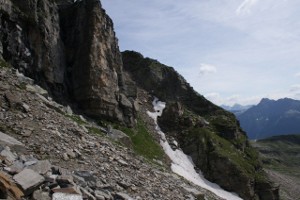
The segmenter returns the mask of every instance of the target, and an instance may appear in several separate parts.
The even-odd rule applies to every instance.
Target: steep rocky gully
[[[265,173],[260,163],[257,152],[251,148],[245,135],[234,116],[213,104],[200,95],[172,68],[164,65],[153,59],[145,58],[137,52],[127,51],[120,53],[112,22],[98,0],[84,0],[75,2],[67,0],[1,0],[0,5],[0,168],[0,198],[17,199],[60,199],[70,197],[79,199],[221,199],[212,193],[192,184],[172,173],[169,168],[170,161],[159,145],[159,135],[156,133],[153,120],[147,115],[147,110],[153,110],[151,103],[155,96],[166,102],[166,109],[158,121],[168,140],[174,149],[180,148],[192,158],[197,168],[201,170],[207,179],[218,184],[225,189],[236,193],[243,199],[278,200],[278,186],[274,186]]]

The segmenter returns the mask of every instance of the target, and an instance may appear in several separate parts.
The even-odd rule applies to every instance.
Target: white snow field
[[[212,192],[218,196],[225,199],[230,200],[242,200],[237,194],[228,192],[224,190],[214,183],[210,182],[204,178],[201,172],[197,173],[194,168],[194,164],[190,158],[180,149],[173,150],[166,139],[165,134],[161,130],[157,123],[157,117],[162,115],[162,113],[167,103],[162,102],[155,98],[153,102],[154,112],[147,112],[150,117],[155,121],[157,131],[161,137],[160,143],[166,153],[172,161],[171,169],[175,173],[181,176],[195,184]]]

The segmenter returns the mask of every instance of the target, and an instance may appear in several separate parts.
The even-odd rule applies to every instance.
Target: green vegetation
[[[162,148],[161,147],[154,139],[148,131],[144,123],[141,119],[138,119],[138,122],[135,128],[122,127],[115,127],[118,129],[122,131],[128,135],[131,139],[133,144],[133,148],[136,153],[152,161],[154,159],[158,160],[162,160],[164,157],[164,153]]]
[[[75,122],[80,125],[83,125],[88,124],[86,122],[81,119],[78,115],[71,115],[65,114],[65,116],[69,118]]]
[[[104,133],[99,129],[95,127],[87,127],[87,128],[90,134],[91,133],[98,135],[104,136]]]
[[[269,169],[279,172],[283,174],[289,175],[300,178],[300,135],[289,135],[285,136],[279,136],[257,141],[258,142],[252,142],[252,145],[260,152],[264,166]]]
[[[300,182],[300,135],[285,135],[283,136],[277,136],[261,140],[251,142],[252,146],[256,148],[260,153],[262,160],[263,166],[271,172],[275,178],[276,183],[280,185],[280,193],[281,199],[298,199],[299,195],[299,191],[298,190]]]
[[[11,68],[11,65],[4,60],[0,58],[0,68]]]
[[[258,155],[256,151],[252,148],[250,147],[245,147],[244,152],[240,151],[236,149],[234,144],[213,132],[213,130],[206,128],[195,128],[190,131],[190,137],[196,139],[197,141],[201,141],[201,145],[205,145],[204,144],[208,147],[210,147],[209,151],[214,153],[220,156],[230,160],[242,171],[246,174],[251,175],[251,176],[255,173],[255,169],[258,164],[259,166],[258,160],[257,162]],[[246,154],[247,156],[244,155]]]

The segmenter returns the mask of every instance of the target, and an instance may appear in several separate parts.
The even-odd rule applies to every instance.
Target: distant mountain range
[[[241,127],[246,131],[249,138],[252,139],[260,139],[272,136],[279,135],[296,134],[300,134],[300,101],[287,98],[276,100],[272,100],[265,98],[260,101],[258,105],[252,107],[245,111],[240,114],[236,115],[240,122]]]
[[[237,116],[241,114],[250,108],[254,106],[255,105],[246,105],[234,104],[233,106],[223,105],[221,105],[222,108],[233,113]]]

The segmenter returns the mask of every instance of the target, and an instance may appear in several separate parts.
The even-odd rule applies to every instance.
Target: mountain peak
[[[237,116],[243,129],[247,132],[248,137],[252,139],[259,139],[268,137],[276,135],[282,135],[298,133],[300,132],[300,101],[288,98],[285,98],[277,100],[272,100],[267,98],[263,98],[260,103],[238,116]]]
[[[259,103],[259,104],[264,103],[268,103],[276,101],[268,98],[262,98],[260,102]]]

